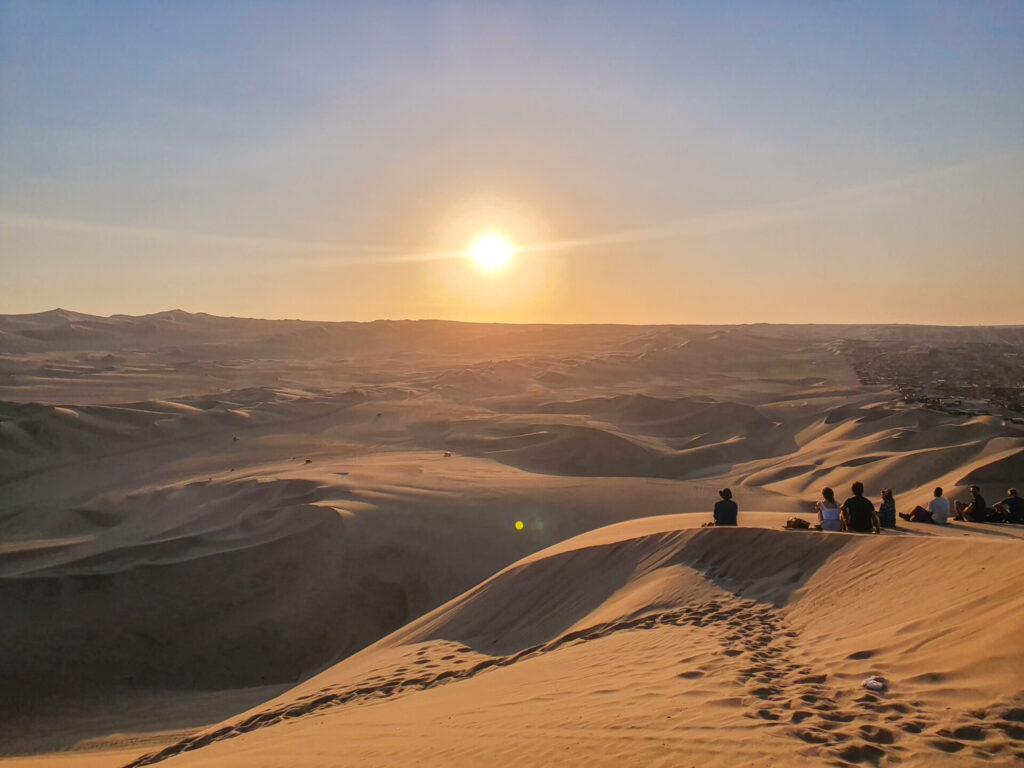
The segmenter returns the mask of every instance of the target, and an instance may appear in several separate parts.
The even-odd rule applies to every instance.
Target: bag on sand
[[[810,523],[803,519],[796,517],[791,517],[786,521],[785,528],[790,529],[806,529],[810,528]]]

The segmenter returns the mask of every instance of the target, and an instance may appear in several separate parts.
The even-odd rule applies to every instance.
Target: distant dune
[[[129,765],[155,754],[171,765],[594,765],[959,764],[1023,760],[1021,527],[960,522],[944,530],[906,524],[877,538],[780,530],[787,516],[811,518],[822,485],[842,496],[859,479],[872,497],[891,486],[901,512],[927,500],[936,484],[958,500],[977,482],[991,504],[1024,481],[1024,425],[982,400],[959,413],[899,394],[903,373],[864,368],[863,343],[940,358],[949,350],[996,370],[1024,346],[1024,329],[885,326],[507,326],[441,322],[320,323],[223,318],[180,311],[104,318],[59,310],[0,317],[0,633],[0,754],[24,756],[0,765]],[[740,507],[741,530],[700,530],[722,486],[732,487]],[[873,673],[890,681],[887,693],[867,693],[859,683]]]

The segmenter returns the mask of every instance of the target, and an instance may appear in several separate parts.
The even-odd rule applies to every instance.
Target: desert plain
[[[1024,759],[1024,526],[958,522],[942,527],[904,523],[877,536],[784,529],[788,517],[814,518],[812,505],[825,485],[842,498],[858,479],[876,503],[881,488],[893,488],[899,512],[926,501],[937,484],[956,500],[977,482],[991,505],[1024,481],[1024,429],[1018,404],[1024,335],[1021,327],[494,325],[434,321],[353,323],[253,320],[171,311],[136,318],[57,311],[0,319],[0,767],[468,766],[993,765]],[[731,487],[740,509],[738,529],[702,528],[722,487]],[[862,687],[870,675],[885,679],[884,691]]]

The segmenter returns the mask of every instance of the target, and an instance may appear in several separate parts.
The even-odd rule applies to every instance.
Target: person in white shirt
[[[841,531],[842,527],[840,515],[840,508],[839,504],[835,499],[833,489],[826,487],[821,490],[823,500],[816,502],[816,509],[820,526],[822,531]]]
[[[928,503],[927,509],[918,505],[909,515],[901,513],[900,517],[909,522],[931,523],[946,526],[950,512],[950,503],[943,495],[942,487],[936,487],[933,492],[933,497]]]

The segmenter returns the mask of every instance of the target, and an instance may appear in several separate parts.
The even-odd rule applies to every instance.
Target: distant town
[[[844,340],[841,350],[849,359],[861,383],[868,385],[885,385],[894,387],[907,403],[918,403],[932,409],[955,415],[1000,415],[1012,423],[1024,425],[1024,352],[1019,345],[1008,343],[971,341],[958,344],[919,343],[910,345],[901,340]]]

